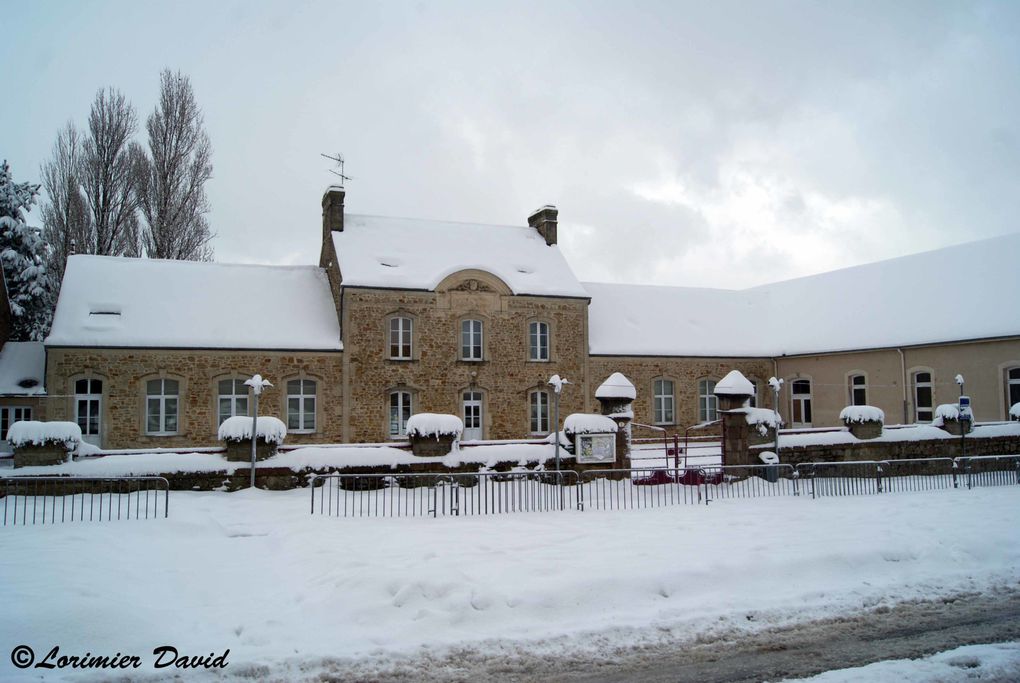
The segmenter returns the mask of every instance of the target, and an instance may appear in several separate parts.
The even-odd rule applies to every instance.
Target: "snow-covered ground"
[[[735,500],[648,510],[532,513],[468,518],[343,519],[308,515],[309,491],[214,493],[171,492],[170,519],[0,529],[0,680],[40,673],[15,670],[7,653],[19,643],[33,647],[38,658],[55,645],[68,654],[121,652],[141,655],[144,666],[130,676],[169,674],[151,669],[152,649],[170,643],[182,653],[206,655],[230,650],[224,675],[297,679],[356,670],[360,678],[394,664],[450,654],[576,653],[594,662],[611,646],[650,644],[739,633],[918,599],[1016,586],[1020,580],[1020,486],[825,499],[789,498]]]
[[[799,681],[819,683],[930,683],[960,683],[978,681],[991,681],[995,682],[1014,681],[1020,678],[1020,642],[965,646],[920,659],[893,660],[878,662],[862,667],[832,671]]]

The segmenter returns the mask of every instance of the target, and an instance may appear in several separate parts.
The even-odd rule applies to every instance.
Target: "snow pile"
[[[1010,416],[1016,420],[1020,420],[1020,402],[1019,402],[1012,405],[1010,409]]]
[[[441,436],[459,436],[464,429],[462,420],[457,416],[446,414],[424,413],[418,413],[409,418],[406,425],[406,432],[408,437],[414,437],[423,438],[432,437],[437,439]]]
[[[758,454],[759,460],[763,463],[767,465],[772,465],[779,464],[779,457],[775,452],[771,451],[763,451]]]
[[[222,441],[246,441],[252,439],[252,418],[247,416],[233,416],[225,420],[220,426],[218,432],[218,439]],[[258,438],[268,443],[282,444],[287,434],[287,427],[280,419],[270,416],[259,416],[257,420],[257,432]]]
[[[760,408],[745,407],[728,411],[732,413],[743,413],[748,424],[756,428],[758,432],[761,436],[766,436],[769,429],[779,430],[783,424],[781,416],[775,411],[770,409]]]
[[[28,445],[41,445],[63,444],[68,451],[76,450],[82,439],[81,428],[74,422],[65,422],[17,421],[8,429],[7,440],[15,449]]]
[[[790,681],[796,680],[800,683],[932,683],[971,683],[975,681],[986,681],[990,683],[1015,680],[1020,669],[1020,642],[970,645],[915,659],[882,660],[862,667],[834,670],[810,678],[784,679]]]
[[[973,422],[973,414],[970,406],[966,407],[961,410],[958,404],[939,404],[935,411],[935,417],[931,425],[938,427],[943,427],[945,420],[955,421],[964,420],[969,420]]]
[[[609,417],[603,415],[575,413],[567,416],[564,422],[563,432],[570,434],[609,433],[614,433],[618,431],[617,423]]]
[[[753,396],[755,392],[753,384],[738,370],[732,370],[721,380],[716,385],[714,391],[714,395],[738,395]]]
[[[839,418],[844,424],[874,422],[884,423],[884,411],[874,406],[859,405],[857,406],[846,406],[840,413]]]
[[[619,372],[613,372],[597,389],[595,395],[597,399],[627,399],[634,400],[636,397],[636,391],[634,385],[626,376]]]

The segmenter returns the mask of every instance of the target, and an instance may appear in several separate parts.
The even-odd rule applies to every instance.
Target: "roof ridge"
[[[495,223],[486,223],[427,218],[422,218],[403,216],[388,216],[376,214],[361,214],[347,213],[345,217],[352,218],[358,217],[391,220],[396,220],[427,223],[481,227],[507,228],[522,229],[532,229],[527,225],[518,225]]]

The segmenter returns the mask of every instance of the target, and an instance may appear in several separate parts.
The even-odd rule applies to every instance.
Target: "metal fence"
[[[169,482],[164,477],[128,477],[106,478],[16,476],[0,478],[3,526],[14,525],[166,518],[168,514]]]
[[[555,471],[495,472],[452,474],[403,474],[395,475],[367,474],[351,475],[335,474],[314,476],[311,482],[311,513],[342,517],[374,517],[459,516],[497,514],[511,512],[535,512],[574,509],[578,507],[577,473],[569,470]]]
[[[798,465],[692,466],[687,468],[637,467],[622,469],[591,469],[579,474],[573,470],[474,474],[326,475],[313,478],[311,513],[345,517],[473,515],[560,510],[623,510],[705,503],[715,500],[791,496],[830,497],[1020,484],[1020,456],[969,457],[808,463]]]

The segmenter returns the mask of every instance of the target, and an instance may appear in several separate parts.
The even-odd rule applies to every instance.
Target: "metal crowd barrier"
[[[540,471],[428,474],[335,474],[314,476],[311,481],[311,513],[338,517],[374,517],[459,516],[577,509],[577,473],[570,470]]]
[[[992,486],[1020,484],[1020,454],[1010,456],[981,456],[961,457],[957,459],[968,489],[977,486]]]
[[[621,468],[617,469],[597,469],[584,471],[581,476],[578,497],[581,509],[611,510],[645,508],[684,504],[698,504],[704,498],[705,472],[699,468],[680,469],[676,468]]]
[[[168,516],[169,483],[164,477],[121,477],[99,478],[41,476],[14,476],[0,478],[0,497],[2,501],[3,526],[16,525],[160,518]]]

